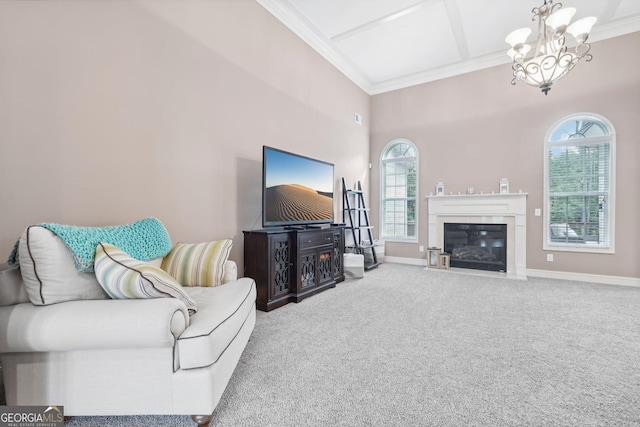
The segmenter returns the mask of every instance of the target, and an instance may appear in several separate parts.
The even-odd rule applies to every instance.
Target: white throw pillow
[[[93,273],[81,273],[76,269],[71,252],[62,240],[55,233],[41,226],[35,225],[27,228],[20,239],[18,251],[19,249],[20,268],[26,291],[32,304],[37,305],[47,305],[66,301],[104,299],[108,298]]]
[[[184,291],[179,283],[165,271],[151,264],[133,258],[115,246],[101,242],[97,246],[94,264],[95,274],[99,283],[108,295],[115,299],[137,299],[170,297],[179,299],[184,302],[191,315],[197,311],[197,305]]]

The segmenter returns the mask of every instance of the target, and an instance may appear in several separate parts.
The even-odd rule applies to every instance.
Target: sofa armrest
[[[223,267],[223,278],[222,283],[225,284],[231,282],[237,281],[237,264],[231,260],[227,260]]]
[[[156,298],[150,299],[95,300],[70,301],[46,306],[35,306],[30,303],[24,303],[0,308],[0,353],[18,352],[63,351],[97,349],[173,347],[177,338],[189,325],[189,316],[185,305],[179,300],[172,298]]]

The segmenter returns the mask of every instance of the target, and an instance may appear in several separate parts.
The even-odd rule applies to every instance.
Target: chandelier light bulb
[[[504,40],[509,44],[516,50],[519,45],[523,45],[526,41],[531,32],[531,28],[520,28],[510,33]]]
[[[546,19],[545,23],[553,30],[556,35],[564,34],[572,18],[576,14],[576,9],[568,7],[566,8],[560,9],[550,15]]]
[[[583,43],[587,40],[589,33],[596,22],[597,21],[597,17],[588,17],[579,20],[570,25],[567,29],[567,32],[571,34],[579,43]]]

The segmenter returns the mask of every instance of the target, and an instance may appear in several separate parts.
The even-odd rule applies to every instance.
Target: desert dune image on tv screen
[[[282,222],[331,221],[333,217],[333,165],[273,150],[265,152],[267,168],[265,172],[265,218],[267,222]]]

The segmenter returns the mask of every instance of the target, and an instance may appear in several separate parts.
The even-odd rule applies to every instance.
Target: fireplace
[[[493,271],[507,272],[507,224],[467,223],[444,223],[444,252],[451,254],[450,261],[450,267],[466,268]]]
[[[506,240],[505,244],[506,262],[506,277],[526,280],[526,251],[527,197],[526,193],[508,193],[502,194],[447,195],[439,196],[428,196],[428,246],[446,249],[444,243],[444,223],[506,225]],[[466,271],[470,273],[477,271],[481,274],[491,274],[491,271],[476,270],[467,268]]]

